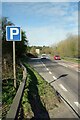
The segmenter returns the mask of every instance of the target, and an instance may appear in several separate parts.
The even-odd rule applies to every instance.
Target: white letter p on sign
[[[19,33],[19,29],[17,28],[10,28],[10,32],[11,36],[10,34],[10,39],[13,40],[13,36],[16,35],[20,34]],[[14,31],[15,31],[15,32],[14,33]]]

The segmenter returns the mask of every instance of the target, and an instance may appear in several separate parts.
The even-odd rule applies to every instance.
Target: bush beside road
[[[5,78],[7,79],[3,79],[2,82],[2,118],[5,119],[6,115],[9,110],[14,98],[16,94],[16,90],[17,91],[14,87],[14,85],[13,78]],[[19,86],[21,81],[22,81],[22,68],[21,70],[20,66],[17,65],[16,73],[17,72],[16,74],[17,78],[17,90]],[[9,69],[9,68],[8,67],[8,69]],[[5,75],[5,77],[6,77],[6,76]]]

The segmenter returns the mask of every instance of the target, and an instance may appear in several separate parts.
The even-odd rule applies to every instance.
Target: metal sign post
[[[14,87],[16,88],[17,87],[16,82],[16,67],[15,54],[15,41],[21,41],[21,28],[20,27],[10,26],[6,26],[6,40],[9,41],[13,41],[13,66],[14,80]]]
[[[13,66],[14,78],[14,86],[16,89],[16,68],[15,55],[15,41],[13,41]]]

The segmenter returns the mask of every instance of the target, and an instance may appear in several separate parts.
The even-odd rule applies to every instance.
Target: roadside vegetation
[[[80,59],[78,58],[74,58],[66,57],[62,57],[62,59],[68,61],[78,63],[80,63]]]
[[[14,98],[16,94],[16,92],[19,86],[21,81],[22,81],[22,71],[23,73],[22,69],[22,67],[21,69],[18,65],[16,71],[17,69],[16,77],[17,75],[17,89],[14,88],[14,83],[13,79],[9,78],[10,79],[4,79],[2,82],[2,118],[5,119],[6,115],[9,110]]]
[[[6,26],[14,26],[15,24],[10,21],[7,17],[3,17],[2,20],[2,79],[6,79],[10,78],[13,79],[13,42],[11,41],[7,42],[6,39]],[[15,44],[16,48],[15,47],[16,54],[16,66],[18,66],[19,60],[21,56],[27,52],[28,44],[28,43],[25,31],[22,30],[21,33],[21,41],[20,42],[18,41],[17,43],[17,40]]]
[[[4,82],[2,82],[2,91],[3,89],[2,96],[2,117],[4,120],[9,109],[11,104],[12,104],[13,99],[16,93],[16,91],[13,85],[13,80],[9,79],[8,80],[4,80]]]
[[[52,45],[51,47],[49,46],[42,46],[44,47],[37,46],[39,47],[34,46],[30,47],[30,49],[29,50],[33,53],[35,54],[36,52],[36,48],[39,49],[40,49],[40,54],[44,54],[42,53],[49,54],[51,57],[52,59],[54,55],[60,55],[62,59],[75,62],[79,62],[80,64],[80,46],[79,48],[80,44],[80,36],[76,35],[70,35],[64,40],[62,40],[56,44]],[[32,51],[34,48],[34,52]]]
[[[47,118],[49,117],[49,113],[50,111],[58,108],[58,106],[60,103],[58,100],[57,96],[55,95],[55,91],[53,91],[53,88],[45,81],[44,80],[33,68],[26,63],[25,64],[25,65],[27,69],[28,74],[25,88],[23,97],[22,102],[24,116],[24,120],[26,118],[33,118],[33,116],[38,118],[45,117],[43,118]]]
[[[25,31],[22,30],[21,34],[22,38],[22,41],[18,42],[16,42],[16,73],[17,87],[15,90],[14,85],[13,70],[13,46],[12,42],[9,41],[8,43],[6,40],[6,26],[14,26],[14,22],[13,24],[7,17],[3,17],[2,20],[2,118],[6,118],[5,117],[13,101],[13,99],[16,94],[16,92],[19,86],[22,79],[23,72],[21,67],[20,66],[19,61],[20,63],[20,57],[27,52],[27,47],[28,43]]]
[[[79,40],[77,35],[70,35],[70,36],[65,39],[66,40],[61,41],[55,46],[54,47],[54,52],[55,52],[61,56],[64,57],[71,57],[69,58],[73,57],[71,58],[76,58],[80,57],[79,48],[78,44]]]

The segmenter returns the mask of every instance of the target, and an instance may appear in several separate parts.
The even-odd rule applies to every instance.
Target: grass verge
[[[80,59],[74,58],[64,57],[61,59],[66,60],[71,62],[80,63]]]
[[[56,95],[55,96],[55,92],[51,86],[43,79],[42,78],[32,67],[25,63],[26,69],[27,67],[28,74],[25,88],[23,97],[22,102],[23,109],[24,113],[24,118],[31,118],[33,117],[38,118],[36,117],[41,118],[41,117],[48,118],[49,116],[50,109],[51,110],[56,109],[60,103],[59,102]]]

